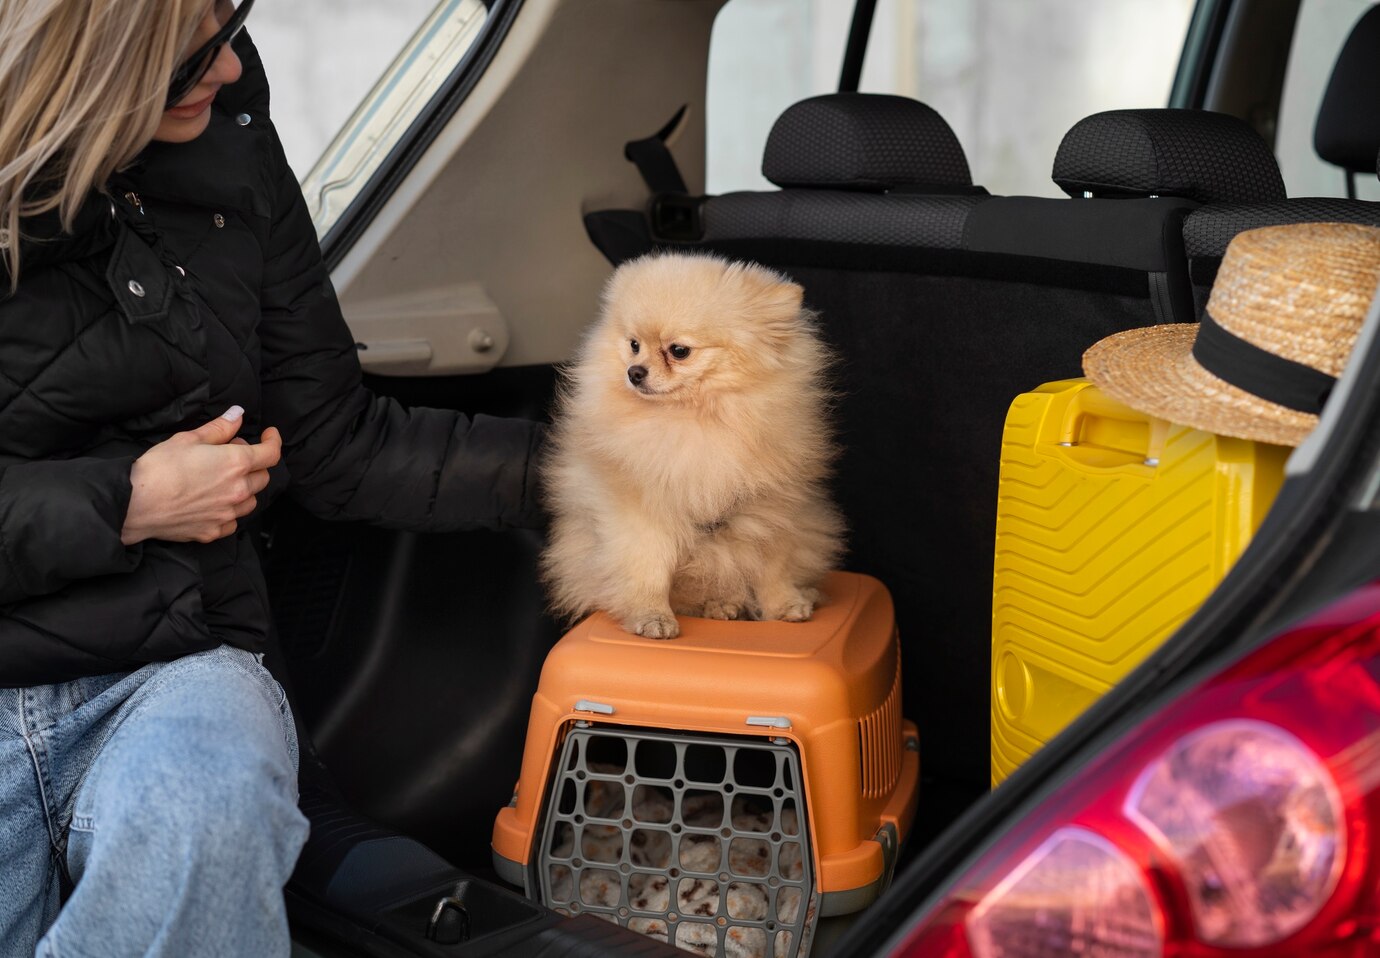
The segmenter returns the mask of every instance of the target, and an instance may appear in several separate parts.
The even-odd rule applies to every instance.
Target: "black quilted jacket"
[[[537,519],[530,461],[542,431],[536,423],[403,407],[364,389],[354,345],[339,309],[305,205],[268,116],[268,89],[257,55],[244,35],[236,45],[246,68],[240,83],[221,89],[208,132],[187,145],[152,144],[139,163],[84,207],[72,235],[60,234],[52,217],[28,223],[29,232],[53,238],[23,245],[19,289],[9,296],[9,275],[0,274],[0,506],[0,686],[25,686],[117,671],[226,643],[260,651],[269,631],[263,578],[246,531],[208,545],[148,541],[127,549],[120,540],[134,458],[175,431],[197,427],[236,403],[248,410],[240,434],[253,441],[270,424],[284,434],[284,461],[259,499],[260,510],[286,488],[311,512],[329,519],[365,519],[396,528],[439,530],[530,525]]]

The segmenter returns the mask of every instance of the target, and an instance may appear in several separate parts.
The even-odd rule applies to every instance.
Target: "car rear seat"
[[[955,728],[959,732],[922,743],[927,773],[986,785],[991,556],[1001,428],[1011,398],[1042,382],[1079,375],[1082,350],[1111,332],[1168,321],[1191,321],[1193,306],[1182,241],[1182,218],[1204,202],[1271,198],[1284,195],[1269,150],[1239,121],[1210,113],[1163,117],[1160,111],[1104,114],[1077,125],[1059,152],[1058,179],[1077,199],[990,196],[972,185],[958,140],[937,113],[913,101],[851,94],[815,98],[787,109],[769,137],[762,169],[780,191],[732,193],[700,201],[701,238],[686,243],[654,236],[662,248],[704,249],[777,267],[805,286],[807,303],[821,312],[822,331],[841,357],[839,418],[844,451],[834,489],[851,525],[849,567],[878,576],[892,590],[908,652],[904,696],[921,729]],[[1259,177],[1238,182],[1242,165],[1259,168]]]

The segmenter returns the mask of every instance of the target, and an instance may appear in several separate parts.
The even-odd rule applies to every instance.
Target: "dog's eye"
[[[638,340],[634,339],[630,340],[630,349],[634,355],[638,353],[640,349],[640,345]]]
[[[669,352],[675,359],[682,360],[688,357],[691,351],[690,347],[674,344],[669,347]]]

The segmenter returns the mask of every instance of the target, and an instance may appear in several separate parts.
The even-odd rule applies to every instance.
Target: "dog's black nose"
[[[635,386],[640,386],[647,376],[647,367],[640,365],[633,365],[627,368],[627,375],[630,382]]]

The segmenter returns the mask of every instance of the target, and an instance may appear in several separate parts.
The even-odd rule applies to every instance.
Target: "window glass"
[[[1063,195],[1050,179],[1053,158],[1064,133],[1081,118],[1106,109],[1165,106],[1194,0],[1118,0],[1114,3],[1088,3],[1084,0],[879,0],[861,82],[862,91],[903,94],[929,103],[950,123],[966,152],[975,182],[1000,195]],[[773,188],[760,174],[761,152],[772,123],[787,106],[808,96],[836,91],[853,4],[844,0],[730,0],[716,19],[711,47],[707,101],[707,192]]]
[[[1372,0],[1305,0],[1300,10],[1285,77],[1278,124],[1277,153],[1288,194],[1292,196],[1346,196],[1345,175],[1341,169],[1321,159],[1313,149],[1314,125],[1335,59],[1356,20],[1373,5]],[[1356,174],[1358,199],[1380,200],[1380,183],[1374,175]]]
[[[300,176],[309,170],[362,99],[436,4],[437,0],[390,0],[387,5],[368,0],[292,0],[288,2],[261,2],[255,6],[247,25],[262,56],[272,87],[272,112],[289,161]]]
[[[798,100],[837,89],[845,40],[851,17],[851,2],[807,0],[730,0],[716,16],[711,38],[706,96],[706,192],[717,194],[736,189],[773,189],[760,173],[762,153],[770,127],[784,109]]]
[[[303,189],[319,235],[324,235],[365,184],[461,60],[483,27],[487,11],[480,0],[390,0],[384,5],[373,0],[293,0],[289,3],[258,4],[249,23],[272,84],[273,116],[290,163],[303,178]]]

